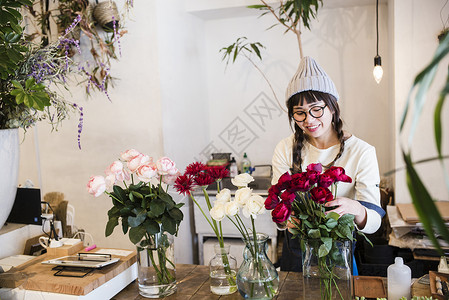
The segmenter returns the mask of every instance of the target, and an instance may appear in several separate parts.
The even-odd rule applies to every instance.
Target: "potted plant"
[[[79,112],[82,122],[82,107],[69,102],[64,99],[50,87],[59,86],[66,89],[68,73],[77,71],[72,61],[66,56],[59,55],[68,45],[77,41],[65,38],[80,20],[78,18],[67,28],[64,35],[55,42],[44,47],[34,44],[26,39],[22,22],[23,17],[21,11],[24,6],[32,6],[33,2],[29,0],[2,0],[0,8],[0,143],[0,189],[2,193],[2,209],[0,213],[0,229],[8,216],[14,200],[17,184],[19,150],[18,127],[26,130],[36,124],[36,122],[45,120],[51,124],[53,129],[57,129],[58,125],[73,112]],[[81,133],[82,126],[80,122],[77,133]]]

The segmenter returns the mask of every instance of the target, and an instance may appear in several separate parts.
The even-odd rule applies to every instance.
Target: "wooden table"
[[[209,283],[209,266],[199,265],[178,264],[176,271],[178,282],[178,288],[176,293],[166,298],[171,300],[176,299],[184,300],[189,299],[194,300],[213,299],[232,300],[243,299],[238,292],[231,295],[221,296],[215,295],[210,292]],[[279,277],[280,281],[279,288],[279,294],[274,298],[279,300],[283,299],[288,300],[303,299],[303,286],[302,273],[292,272],[279,272]],[[138,294],[138,283],[134,281],[112,299],[115,300],[128,300],[147,299]],[[431,296],[430,291],[428,286],[415,282],[412,289],[412,295],[421,296]],[[313,293],[319,293],[319,291],[310,291]],[[319,294],[317,294],[317,299],[319,299]],[[386,277],[384,281],[386,286]]]

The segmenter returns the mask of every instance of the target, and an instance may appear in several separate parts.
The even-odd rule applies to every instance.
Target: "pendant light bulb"
[[[381,64],[381,57],[377,55],[376,56],[374,59],[374,65],[373,74],[375,81],[376,81],[378,85],[382,79],[383,75],[383,70]]]

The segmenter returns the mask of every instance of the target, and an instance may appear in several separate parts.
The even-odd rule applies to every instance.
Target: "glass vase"
[[[321,300],[341,299],[353,299],[352,292],[351,268],[352,262],[352,243],[348,240],[341,241],[335,240],[332,243],[332,247],[327,255],[323,255],[325,252],[325,246],[320,239],[307,239],[303,241],[302,257],[303,265],[303,283],[304,299],[308,299],[313,300],[317,299],[317,292],[321,295]],[[310,291],[317,291],[311,294]]]
[[[172,294],[176,291],[177,288],[176,283],[173,236],[167,233],[147,234],[137,245],[137,255],[138,277],[139,294],[144,297],[149,298],[162,298]]]
[[[237,263],[236,259],[230,253],[230,245],[225,243],[222,247],[219,243],[214,245],[215,256],[211,259],[209,264],[210,268],[210,289],[213,294],[220,295],[228,295],[233,293],[237,291],[236,277]]]
[[[266,252],[268,247],[268,235],[261,233],[257,233],[255,239],[253,235],[245,242],[246,246],[243,253],[243,261],[237,273],[237,284],[239,292],[245,299],[272,299],[277,293],[279,285],[279,276],[273,264],[269,259]]]

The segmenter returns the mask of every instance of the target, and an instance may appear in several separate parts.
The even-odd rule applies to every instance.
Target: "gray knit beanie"
[[[334,96],[338,101],[339,96],[336,88],[332,80],[313,58],[306,56],[301,61],[298,69],[287,87],[286,96],[287,101],[292,96],[296,94],[301,92],[310,90],[322,92],[327,93]]]

